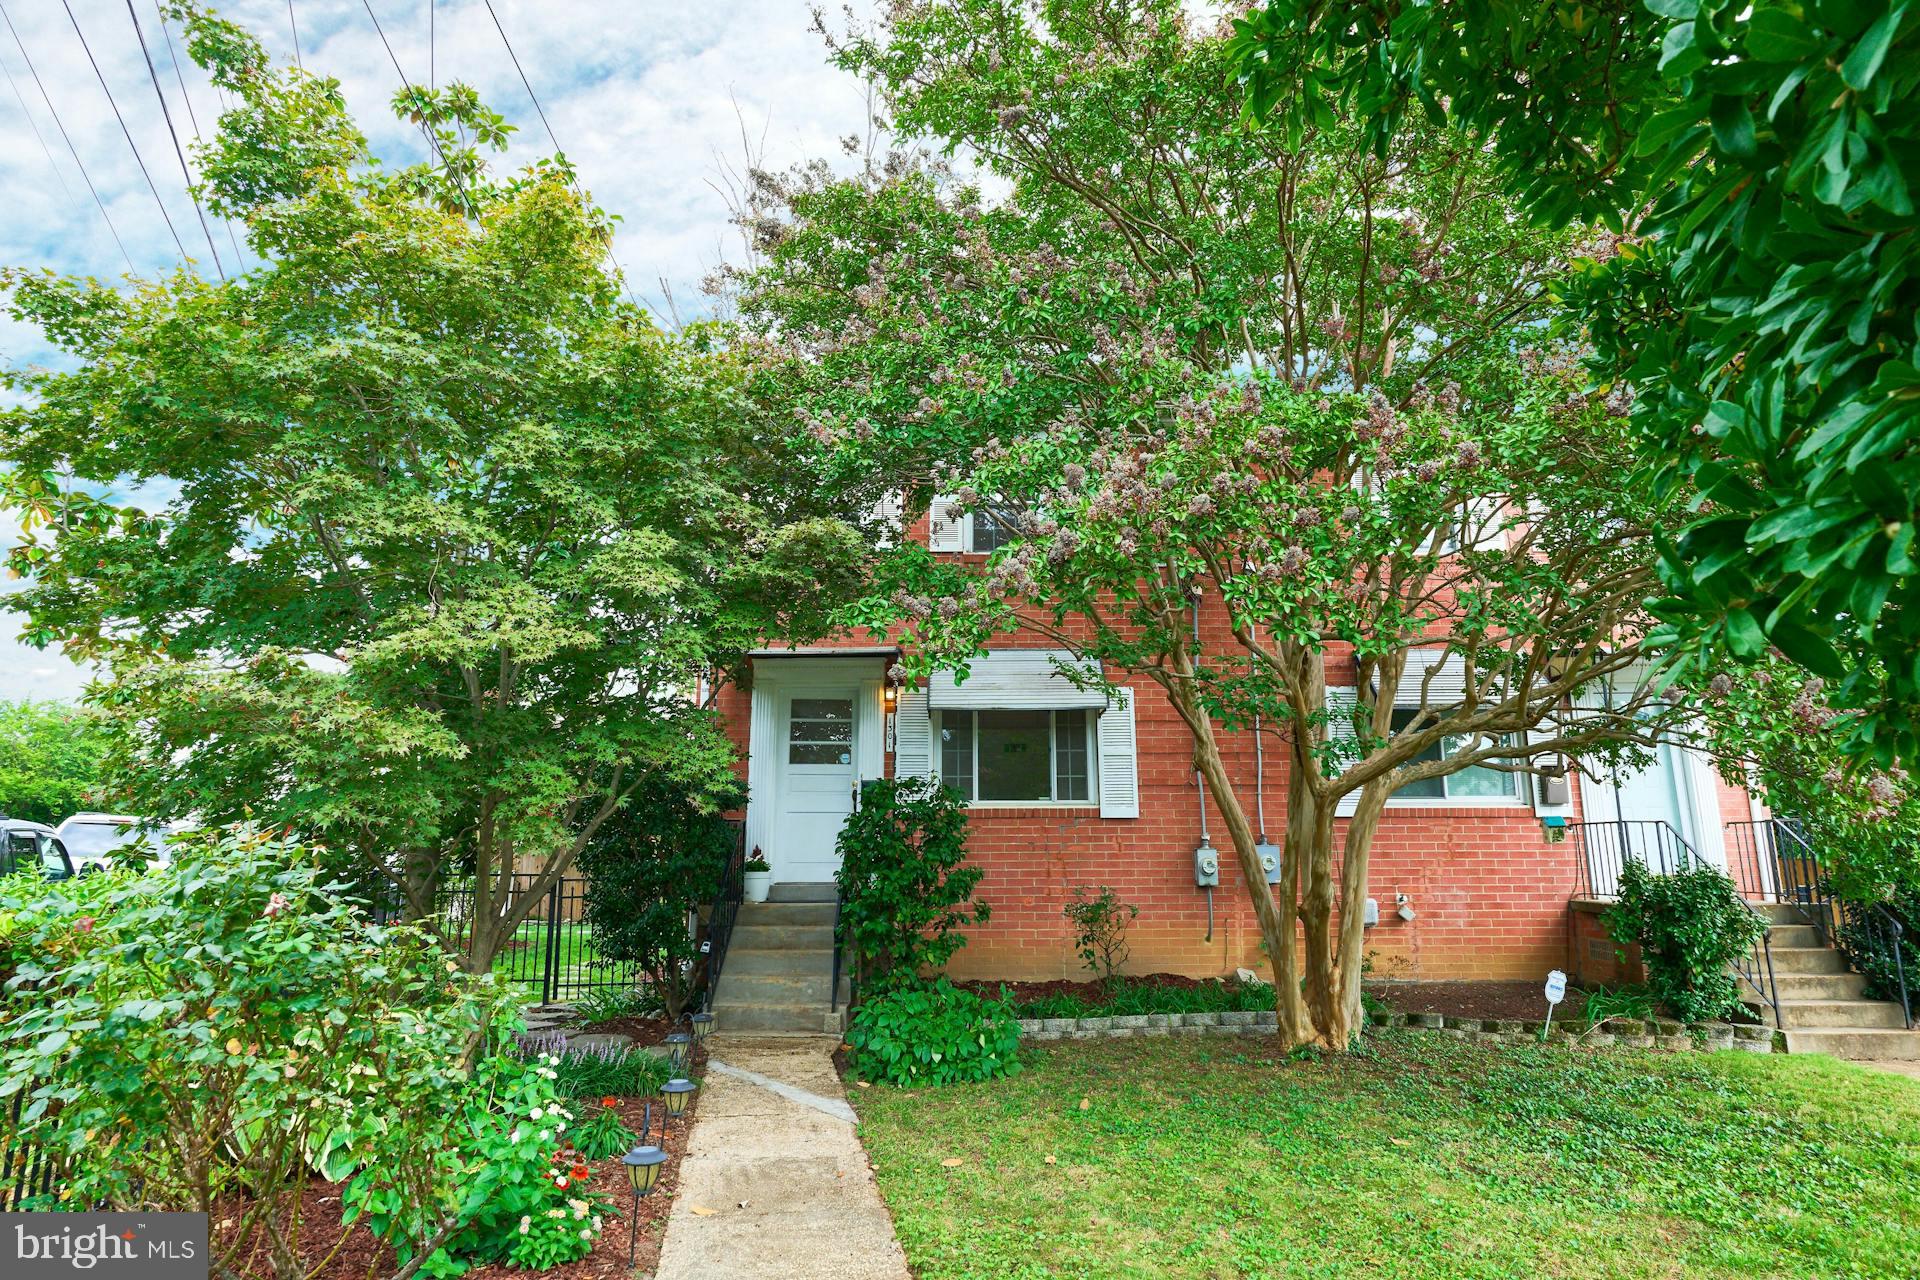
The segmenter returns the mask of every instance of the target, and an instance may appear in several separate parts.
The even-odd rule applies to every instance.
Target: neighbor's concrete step
[[[770,886],[767,901],[777,903],[835,903],[838,898],[837,886],[831,882],[821,883],[783,883]]]
[[[1857,1029],[1905,1029],[1904,1017],[1899,1004],[1874,1000],[1790,1000],[1782,999],[1779,1006],[1782,1019],[1787,1029],[1832,1030]]]
[[[1794,1000],[1850,1000],[1861,999],[1866,979],[1861,975],[1849,973],[1807,974],[1781,972],[1776,968],[1774,981],[1781,1001]]]
[[[737,950],[792,950],[815,951],[831,956],[833,944],[833,930],[831,925],[774,925],[752,924],[743,921],[735,926],[728,943],[729,958]]]
[[[1824,947],[1784,947],[1776,946],[1771,949],[1771,962],[1775,975],[1796,974],[1806,975],[1821,974],[1842,974],[1847,972],[1846,959],[1835,949]]]
[[[1826,1053],[1837,1057],[1879,1060],[1920,1060],[1920,1032],[1897,1029],[1844,1028],[1840,1029],[1789,1029],[1784,1033],[1789,1053]]]
[[[829,1014],[824,1002],[818,1005],[763,1004],[715,1000],[714,1009],[717,1025],[728,1033],[751,1032],[769,1032],[838,1033],[844,1029],[845,1008]]]
[[[833,926],[837,907],[835,903],[793,902],[769,902],[763,903],[742,903],[737,920],[738,925],[765,926]]]
[[[1809,924],[1776,924],[1769,927],[1768,938],[1770,947],[1776,951],[1783,948],[1820,948],[1825,946],[1825,940],[1818,928]]]
[[[1808,909],[1789,903],[1763,903],[1748,904],[1769,921],[1777,925],[1789,925],[1806,923]]]

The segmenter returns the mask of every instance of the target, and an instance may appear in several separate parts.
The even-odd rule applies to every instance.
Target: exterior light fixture
[[[899,694],[899,685],[892,683],[887,683],[883,689],[883,698],[886,705],[889,710],[893,709],[897,702]]]
[[[693,1014],[690,1018],[693,1039],[695,1044],[701,1044],[712,1034],[715,1024],[714,1015],[709,1011],[703,1011]]]
[[[638,1205],[641,1198],[650,1195],[657,1186],[664,1166],[668,1158],[662,1147],[647,1141],[652,1122],[652,1103],[648,1101],[639,1144],[622,1158],[622,1164],[627,1174],[632,1192],[632,1210],[630,1220],[629,1266],[633,1266],[637,1244]],[[662,1121],[662,1142],[665,1136],[665,1116]]]
[[[676,1075],[683,1073],[689,1060],[692,1044],[692,1036],[685,1032],[673,1032],[665,1038],[669,1066]]]
[[[676,1077],[666,1082],[662,1087],[666,1112],[669,1117],[678,1118],[684,1115],[687,1105],[698,1086],[688,1078]]]

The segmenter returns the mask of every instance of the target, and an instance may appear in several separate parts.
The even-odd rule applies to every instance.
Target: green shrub
[[[838,942],[854,951],[856,971],[864,987],[872,993],[918,984],[925,973],[938,970],[966,942],[961,929],[990,919],[990,905],[969,901],[983,874],[980,867],[964,865],[966,829],[965,805],[956,793],[931,779],[884,779],[863,784],[859,809],[846,820],[837,844],[842,861],[837,881],[843,903]]]
[[[1017,1073],[1018,1028],[1006,1001],[986,1001],[941,979],[929,985],[902,986],[864,1001],[854,1014],[847,1036],[854,1068],[865,1079],[902,1086],[980,1081]]]
[[[1062,911],[1074,930],[1076,950],[1085,967],[1110,984],[1131,953],[1126,932],[1139,913],[1137,906],[1121,901],[1110,886],[1101,885],[1096,893],[1086,885],[1076,890],[1075,897]]]
[[[690,915],[714,899],[737,839],[737,831],[714,812],[744,804],[744,792],[703,799],[700,807],[668,779],[655,779],[641,786],[581,850],[578,863],[587,879],[586,916],[599,955],[610,963],[635,965],[648,979],[648,989],[670,1020],[679,1021],[703,977],[695,938],[688,926]]]
[[[1620,900],[1604,913],[1603,920],[1612,938],[1619,944],[1639,943],[1652,995],[1675,1015],[1688,1023],[1734,1016],[1742,1010],[1737,981],[1728,971],[1730,963],[1749,952],[1765,933],[1765,922],[1745,903],[1732,879],[1711,866],[1671,875],[1654,875],[1638,862],[1628,860],[1620,876]]]
[[[256,837],[210,834],[162,871],[118,872],[51,884],[28,876],[0,879],[0,912],[13,918],[13,963],[0,1039],[0,1099],[21,1095],[27,1135],[66,1160],[65,1186],[71,1203],[208,1212],[217,1200],[241,1206],[230,1240],[245,1241],[260,1228],[265,1270],[282,1277],[302,1275],[296,1207],[310,1168],[331,1180],[354,1174],[372,1195],[410,1206],[388,1238],[404,1253],[459,1220],[461,1156],[444,1131],[471,1096],[466,1062],[505,1007],[490,979],[467,977],[432,940],[411,926],[377,927],[315,866],[310,851]]]
[[[574,1002],[576,1012],[584,1023],[590,1025],[628,1018],[646,1018],[667,1016],[666,1004],[653,986],[592,987]]]

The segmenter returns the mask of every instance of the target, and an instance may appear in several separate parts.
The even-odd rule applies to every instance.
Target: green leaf
[[[1729,647],[1735,656],[1744,660],[1758,658],[1764,654],[1768,646],[1768,638],[1758,621],[1747,608],[1729,610],[1726,621],[1726,633]]]
[[[1756,149],[1755,125],[1746,101],[1742,98],[1726,95],[1714,97],[1710,110],[1710,119],[1716,142],[1723,151],[1731,156],[1744,159],[1753,155]]]
[[[1888,11],[1864,34],[1842,64],[1840,70],[1842,80],[1853,89],[1862,91],[1868,88],[1879,71],[1893,36],[1898,29],[1905,15],[1907,6],[1903,4]]]

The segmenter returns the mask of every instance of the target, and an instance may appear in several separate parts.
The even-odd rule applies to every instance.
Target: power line
[[[64,176],[59,169],[47,144],[14,77],[4,61],[0,59],[0,70],[4,70],[9,84],[27,119],[38,141],[49,164],[69,200],[73,199],[71,190],[64,180]]]
[[[125,122],[111,91],[71,8],[70,0],[62,0],[63,6],[103,89],[130,148],[156,202],[183,261],[190,260],[182,242],[172,223],[163,201]]]
[[[287,0],[287,6],[290,30],[292,35],[293,50],[297,68],[303,71],[296,20],[295,19],[293,0]]]
[[[537,97],[497,14],[491,0],[485,0],[485,6],[517,72],[556,153],[564,156],[564,151]],[[611,230],[601,229],[608,258],[613,266],[630,305],[638,307],[627,281],[625,272],[614,253]],[[580,187],[576,172],[575,189],[584,206],[587,202],[584,192]]]
[[[137,274],[137,270],[104,205],[56,109],[53,105],[41,79],[4,5],[0,3],[0,18],[3,18],[56,125],[115,242],[127,263],[130,273]]]
[[[223,282],[226,277],[203,210],[193,188],[194,182],[172,120],[169,106],[162,90],[155,66],[148,50],[132,0],[126,0],[127,9],[150,74],[150,79],[160,103],[163,115],[183,176],[187,192],[194,207],[219,276]]]
[[[156,20],[162,31],[176,79],[185,104],[196,144],[203,142],[190,94],[185,84],[183,71],[160,0],[155,0]],[[234,231],[231,218],[224,218],[223,222],[236,257],[237,269],[246,271],[246,262]]]
[[[457,173],[442,148],[431,121],[423,114],[421,121],[422,131],[461,197],[463,206],[470,206],[471,202],[461,186]],[[363,5],[382,44],[405,90],[410,94],[414,92],[414,87],[399,63],[372,8],[370,0],[363,0]]]

